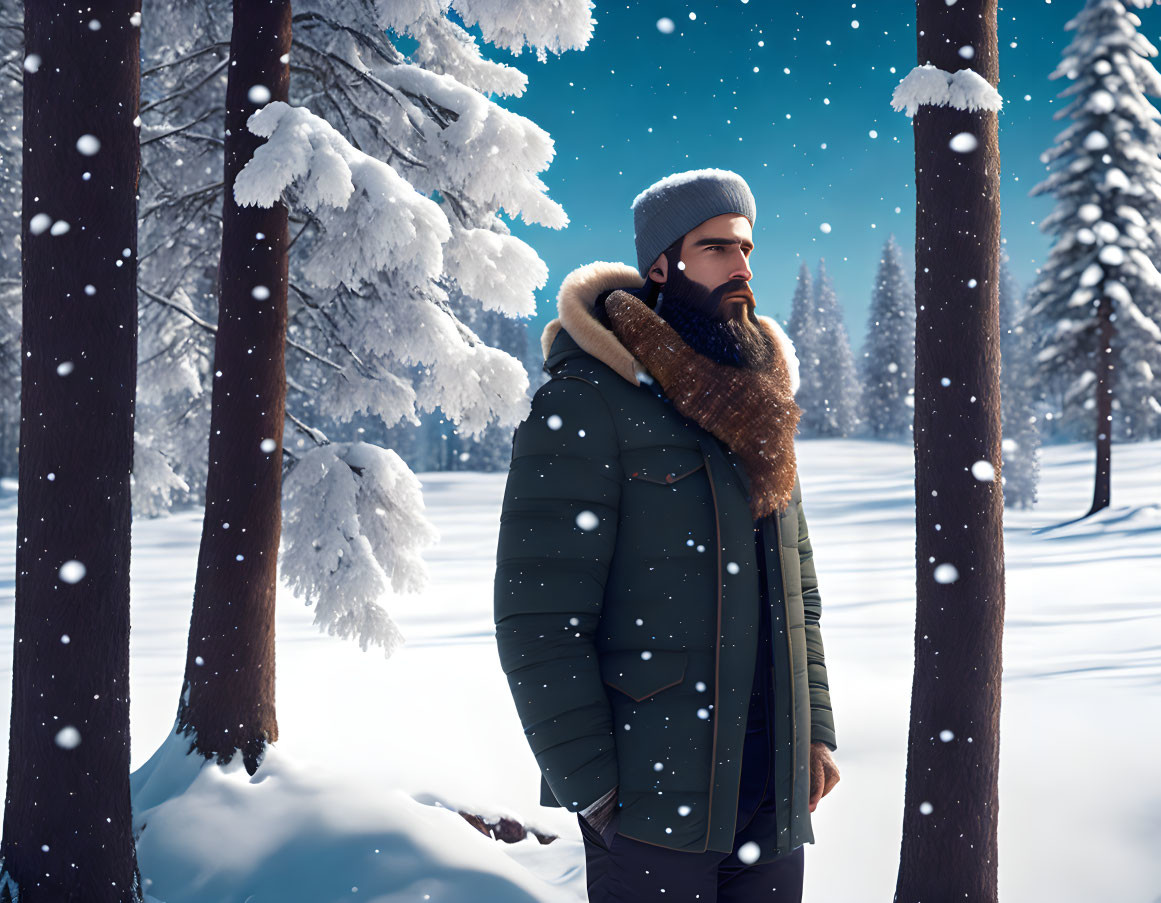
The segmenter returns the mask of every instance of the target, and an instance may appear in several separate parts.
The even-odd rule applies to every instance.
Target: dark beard
[[[669,323],[693,351],[721,364],[749,370],[767,369],[776,361],[777,352],[772,339],[760,325],[754,307],[748,307],[745,322],[716,315],[724,296],[739,291],[749,293],[748,284],[742,280],[731,280],[711,290],[685,276],[679,267],[672,266],[666,283],[661,290],[655,312]]]

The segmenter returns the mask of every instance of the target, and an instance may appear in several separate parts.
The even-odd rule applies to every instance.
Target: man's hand
[[[580,815],[599,833],[604,834],[605,830],[611,822],[618,808],[619,785],[610,790],[594,803],[584,809],[580,810]]]
[[[831,791],[840,778],[839,772],[828,747],[823,742],[813,741],[810,748],[810,761],[811,787],[809,801],[809,811],[813,812],[821,798]]]

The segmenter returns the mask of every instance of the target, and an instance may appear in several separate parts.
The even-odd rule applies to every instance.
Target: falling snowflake
[[[84,564],[77,560],[68,560],[61,565],[58,574],[60,580],[66,583],[75,584],[81,581],[86,576],[86,568]]]
[[[751,841],[744,844],[738,849],[737,854],[740,861],[747,865],[753,864],[758,858],[760,854],[760,846],[756,843]]]
[[[584,510],[579,513],[576,518],[576,523],[579,528],[583,530],[588,531],[595,529],[599,524],[599,519],[597,515],[589,510]]]
[[[953,564],[945,562],[937,566],[934,571],[934,579],[941,584],[949,584],[953,583],[957,580],[959,575],[958,570]]]
[[[56,744],[63,749],[73,749],[79,745],[81,741],[81,734],[74,726],[66,726],[57,732],[54,739]]]

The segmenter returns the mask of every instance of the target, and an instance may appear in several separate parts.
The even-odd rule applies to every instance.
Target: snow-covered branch
[[[420,592],[427,582],[427,569],[420,552],[440,536],[425,516],[420,483],[395,452],[361,442],[328,444],[303,454],[284,482],[284,504],[282,574],[289,585],[309,604],[315,605],[315,623],[332,635],[357,639],[365,651],[370,644],[381,646],[389,657],[405,639],[378,601],[388,592]]]
[[[271,206],[280,199],[305,206],[319,217],[322,230],[314,258],[306,268],[306,276],[317,285],[358,287],[375,273],[387,269],[411,286],[420,286],[438,277],[443,267],[442,244],[450,238],[450,226],[439,206],[416,191],[388,165],[356,149],[332,126],[306,109],[275,101],[250,116],[249,130],[268,139],[240,171],[235,184],[235,199],[239,205]]]

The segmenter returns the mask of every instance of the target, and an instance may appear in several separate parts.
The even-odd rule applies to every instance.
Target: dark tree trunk
[[[1112,344],[1114,329],[1111,298],[1103,294],[1098,308],[1099,340],[1097,352],[1096,417],[1095,431],[1096,457],[1094,492],[1092,504],[1086,516],[1093,514],[1109,506],[1111,501],[1110,477],[1111,473],[1112,416],[1112,402],[1115,373]]]
[[[1002,526],[999,303],[1000,169],[996,113],[923,104],[913,119],[916,154],[916,306],[915,434],[917,533],[917,617],[901,855],[895,901],[905,903],[955,900],[970,903],[996,901],[999,730],[1004,583]],[[918,60],[952,73],[965,65],[957,50],[968,44],[975,52],[969,66],[995,86],[998,80],[996,0],[964,0],[952,5],[917,1]],[[949,147],[953,136],[967,132],[979,139],[976,149],[963,154]],[[994,477],[981,480],[972,474],[976,461],[993,465]]]
[[[25,53],[34,57],[24,72],[22,232],[23,300],[22,376],[11,730],[3,830],[3,899],[17,889],[21,903],[141,900],[132,830],[129,777],[130,481],[136,377],[136,194],[138,175],[139,29],[132,19],[140,0],[105,0],[83,8],[56,0],[25,4]]]
[[[206,500],[178,730],[189,736],[199,754],[225,764],[241,749],[247,772],[254,774],[268,742],[276,740],[274,628],[277,554],[280,536],[282,439],[286,390],[284,356],[287,315],[288,210],[281,202],[270,208],[238,207],[232,195],[237,174],[264,140],[248,131],[245,120],[268,101],[288,99],[291,4],[286,0],[257,3],[235,0],[227,94],[224,207],[219,302]]]

